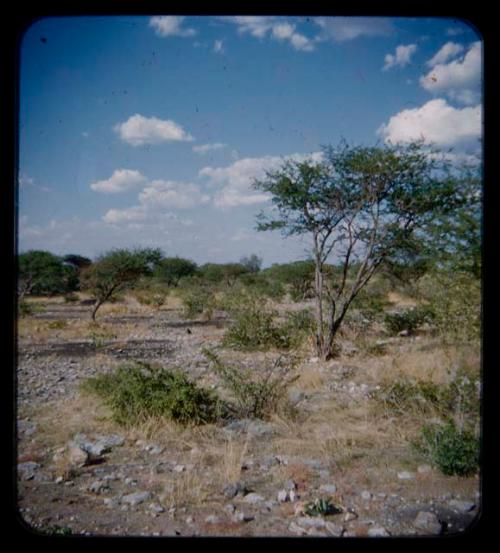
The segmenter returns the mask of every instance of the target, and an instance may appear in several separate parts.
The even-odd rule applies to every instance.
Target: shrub
[[[398,312],[388,313],[385,316],[384,320],[387,328],[393,335],[405,330],[412,334],[416,331],[419,326],[426,322],[430,322],[433,318],[433,311],[428,307],[418,307]]]
[[[201,315],[203,314],[207,319],[211,319],[215,305],[214,293],[204,288],[192,288],[183,291],[182,298],[184,306],[184,315],[190,318]]]
[[[252,370],[228,365],[222,362],[216,354],[204,348],[203,353],[211,362],[213,371],[221,380],[223,385],[233,396],[235,403],[233,410],[239,418],[269,418],[272,414],[285,412],[290,408],[287,391],[289,386],[298,379],[299,375],[293,374],[295,370],[295,363],[290,359],[285,360],[282,356],[267,366]]]
[[[440,469],[443,474],[448,475],[468,476],[473,474],[477,471],[479,463],[479,440],[472,431],[465,429],[459,429],[454,422],[450,420],[444,426],[434,425],[424,425],[421,429],[420,438],[414,442],[414,448]]]
[[[342,509],[333,504],[331,498],[318,498],[313,501],[307,503],[304,508],[304,513],[309,516],[323,516],[337,514],[342,512]]]
[[[79,301],[79,298],[77,294],[73,293],[69,293],[64,295],[64,299],[65,303],[74,303]]]
[[[67,321],[63,320],[56,320],[49,323],[48,326],[49,329],[56,329],[58,330],[63,329],[67,327]]]
[[[89,331],[89,338],[91,341],[94,348],[100,348],[104,346],[106,340],[108,340],[116,338],[116,335],[111,332],[107,329],[103,327],[98,323],[93,322],[88,325]]]
[[[185,424],[202,424],[216,421],[222,413],[222,402],[210,391],[199,387],[187,379],[185,375],[177,370],[169,370],[139,362],[132,364],[122,365],[114,373],[102,375],[88,379],[83,385],[83,389],[100,396],[112,410],[114,420],[120,424],[127,425],[134,424],[150,417],[164,417]]]

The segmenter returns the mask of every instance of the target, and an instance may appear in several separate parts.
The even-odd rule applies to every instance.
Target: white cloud
[[[224,54],[223,40],[215,40],[214,42],[213,51],[216,53]]]
[[[29,186],[33,186],[34,184],[34,179],[25,174],[23,174],[19,176],[18,180],[19,186],[24,188]]]
[[[453,42],[448,42],[429,60],[426,62],[426,66],[433,67],[439,64],[442,64],[461,53],[464,49],[463,45],[458,44]]]
[[[314,43],[308,38],[300,33],[296,32],[296,25],[290,23],[274,16],[232,16],[223,18],[224,20],[229,21],[237,25],[239,33],[248,33],[256,38],[263,39],[268,34],[274,39],[280,41],[288,41],[294,49],[301,51],[309,52],[314,50]]]
[[[294,154],[285,157],[271,156],[266,156],[259,158],[246,158],[238,160],[228,166],[219,168],[205,167],[200,170],[199,175],[210,180],[211,184],[219,188],[215,194],[213,200],[214,205],[219,208],[225,208],[262,203],[269,201],[269,194],[254,190],[251,185],[254,179],[264,178],[266,172],[280,167],[286,159],[291,159],[299,162],[308,159],[319,162],[322,158],[322,152],[317,152],[310,155],[302,154]]]
[[[144,183],[146,179],[141,173],[135,170],[121,169],[114,171],[113,175],[108,179],[95,182],[90,184],[91,188],[96,191],[108,194],[120,193],[135,187]]]
[[[140,146],[148,144],[157,144],[167,141],[192,141],[195,139],[190,135],[179,125],[173,121],[169,120],[162,120],[155,117],[147,118],[139,114],[135,114],[126,121],[118,124],[113,128],[119,135],[122,140],[133,146]]]
[[[190,37],[196,35],[196,30],[189,28],[180,28],[185,18],[184,16],[155,16],[150,19],[149,26],[153,27],[157,35],[163,37],[171,36]]]
[[[420,78],[420,85],[429,92],[436,94],[445,94],[452,99],[471,105],[480,101],[481,69],[482,54],[480,42],[475,42],[471,46],[463,58],[463,59],[454,60],[447,64],[438,64],[434,66],[428,74]]]
[[[436,99],[428,102],[419,108],[404,110],[391,117],[388,123],[381,126],[377,132],[387,142],[397,143],[421,139],[439,146],[451,146],[473,144],[481,135],[481,110],[479,106],[458,109],[451,106],[443,99]]]
[[[201,191],[200,187],[191,183],[185,183],[174,181],[154,180],[139,193],[139,201],[141,205],[149,210],[154,210],[166,208],[175,208],[182,209],[194,207],[209,201],[209,196]]]
[[[102,219],[105,223],[116,224],[123,222],[140,221],[144,221],[147,216],[146,212],[142,206],[135,206],[125,209],[111,209],[106,212]]]
[[[198,146],[195,146],[191,149],[196,153],[198,153],[203,155],[211,151],[220,149],[224,148],[228,145],[227,144],[218,142],[214,143],[209,143]]]
[[[332,40],[335,42],[343,42],[366,36],[385,36],[390,35],[393,31],[393,25],[389,19],[382,17],[317,17],[314,21],[322,30],[318,40]]]
[[[416,51],[417,49],[417,44],[411,44],[409,45],[401,45],[397,46],[395,54],[396,55],[388,54],[385,57],[385,64],[383,68],[384,71],[396,66],[403,67],[409,64],[412,56]]]

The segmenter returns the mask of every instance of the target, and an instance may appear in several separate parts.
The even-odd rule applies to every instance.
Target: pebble
[[[151,498],[151,493],[147,491],[140,491],[142,492],[137,492],[127,495],[122,498],[122,502],[130,505],[134,506],[138,505]]]
[[[414,526],[422,530],[427,531],[431,534],[439,534],[442,528],[441,524],[435,514],[427,511],[420,511],[417,515],[413,522]]]
[[[449,500],[448,504],[452,509],[462,513],[466,513],[472,511],[475,507],[475,503],[471,502],[454,499],[450,501]]]
[[[397,477],[398,475],[398,479],[403,480],[409,480],[414,478],[414,476],[411,472],[407,471],[401,471],[403,472],[398,472]]]
[[[335,537],[341,537],[343,534],[345,530],[343,526],[338,524],[336,524],[328,521],[326,522],[325,523],[325,528],[329,534]]]
[[[258,494],[254,493],[250,493],[245,496],[243,500],[247,503],[253,504],[258,503],[264,501],[264,497]]]
[[[335,494],[337,490],[337,489],[336,485],[332,484],[324,484],[320,486],[319,490],[326,493]]]
[[[289,501],[289,495],[287,491],[288,490],[283,489],[278,492],[277,497],[278,502],[283,503]]]
[[[40,469],[40,464],[35,462],[27,461],[29,462],[19,463],[17,466],[18,474],[21,480],[32,480],[35,476],[36,472]]]
[[[418,466],[417,470],[419,474],[425,474],[431,472],[432,468],[430,465],[426,464]]]
[[[373,537],[386,537],[390,536],[390,533],[383,527],[373,527],[368,530],[368,536]]]
[[[365,490],[363,491],[362,491],[360,495],[363,500],[367,501],[371,500],[372,496],[372,495],[369,491]]]
[[[205,522],[209,524],[218,524],[222,522],[222,519],[219,517],[215,515],[210,515],[205,518]]]

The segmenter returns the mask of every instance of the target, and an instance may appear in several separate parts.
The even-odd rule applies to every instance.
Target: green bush
[[[459,429],[454,422],[450,420],[444,426],[434,425],[423,425],[420,436],[413,444],[416,450],[440,469],[443,474],[447,475],[470,476],[477,471],[479,463],[479,440],[472,431],[465,429]]]
[[[76,294],[71,292],[64,295],[64,299],[65,303],[74,303],[79,301],[79,296]]]
[[[224,387],[230,392],[234,399],[233,411],[238,418],[258,418],[265,419],[276,413],[289,413],[291,409],[287,392],[290,385],[298,379],[299,375],[294,374],[295,370],[295,363],[290,359],[285,360],[282,356],[267,366],[252,369],[230,366],[222,362],[216,354],[206,349],[202,352],[211,362],[213,371],[220,379]]]
[[[212,291],[202,288],[191,288],[183,290],[182,299],[184,306],[184,315],[189,318],[195,317],[203,314],[207,319],[211,319],[215,305],[214,293]]]
[[[113,413],[114,420],[120,424],[131,425],[151,417],[163,417],[185,424],[202,424],[216,421],[222,414],[223,405],[217,397],[210,391],[199,387],[187,379],[183,373],[149,365],[145,363],[137,363],[120,366],[114,373],[101,375],[86,380],[83,385],[84,390],[95,394],[102,398],[111,409]]]
[[[392,334],[396,334],[402,331],[408,331],[409,334],[413,334],[423,323],[432,321],[434,315],[432,309],[428,307],[417,307],[398,312],[388,313],[384,316],[384,321],[387,328]]]
[[[48,328],[52,329],[56,329],[58,330],[63,329],[67,327],[67,321],[63,320],[56,320],[54,321],[53,321],[48,324]]]
[[[333,504],[331,498],[318,498],[313,501],[307,503],[304,508],[304,513],[309,516],[324,516],[342,513],[342,509]]]
[[[106,341],[116,338],[116,335],[107,329],[103,327],[98,323],[92,322],[88,325],[89,331],[89,338],[94,348],[100,348],[104,346]]]

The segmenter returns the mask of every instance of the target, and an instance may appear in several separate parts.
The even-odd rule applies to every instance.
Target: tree
[[[95,320],[97,311],[102,304],[112,298],[118,292],[130,287],[142,276],[152,274],[155,267],[161,260],[162,255],[160,249],[134,249],[133,250],[119,249],[113,250],[101,256],[89,267],[85,270],[82,276],[86,286],[97,298],[91,314],[92,320]]]
[[[265,270],[266,276],[281,283],[289,286],[291,296],[293,300],[302,300],[307,299],[314,288],[315,264],[313,260],[301,260],[295,262],[283,264],[274,264],[269,268]]]
[[[421,141],[402,145],[388,145],[371,147],[351,146],[343,141],[338,147],[329,146],[324,148],[324,161],[315,163],[287,161],[278,170],[267,173],[265,178],[254,182],[254,188],[271,193],[274,210],[268,214],[260,212],[257,228],[262,231],[280,229],[285,236],[308,234],[312,238],[311,251],[315,266],[314,286],[316,305],[316,347],[318,356],[326,360],[333,355],[334,339],[352,302],[385,260],[395,256],[412,241],[425,236],[422,231],[435,215],[448,213],[460,204],[456,191],[455,180],[443,158],[425,148]],[[332,272],[330,278],[326,273],[327,261],[332,256],[339,270]]]
[[[259,258],[256,254],[252,254],[248,257],[245,256],[240,259],[239,264],[247,268],[250,273],[257,273],[260,271],[262,263],[262,258]]]
[[[193,275],[197,272],[197,264],[190,260],[178,257],[163,258],[157,265],[153,275],[170,286],[178,287],[177,286],[181,278]]]
[[[22,300],[25,295],[33,294],[38,295],[64,293],[73,289],[75,282],[75,272],[73,268],[64,265],[61,258],[47,251],[33,250],[18,255],[18,269],[19,273],[18,284],[19,299]]]
[[[214,283],[222,283],[231,288],[242,275],[249,273],[249,269],[241,264],[239,263],[230,263],[222,264],[208,263],[199,268],[203,278]]]

